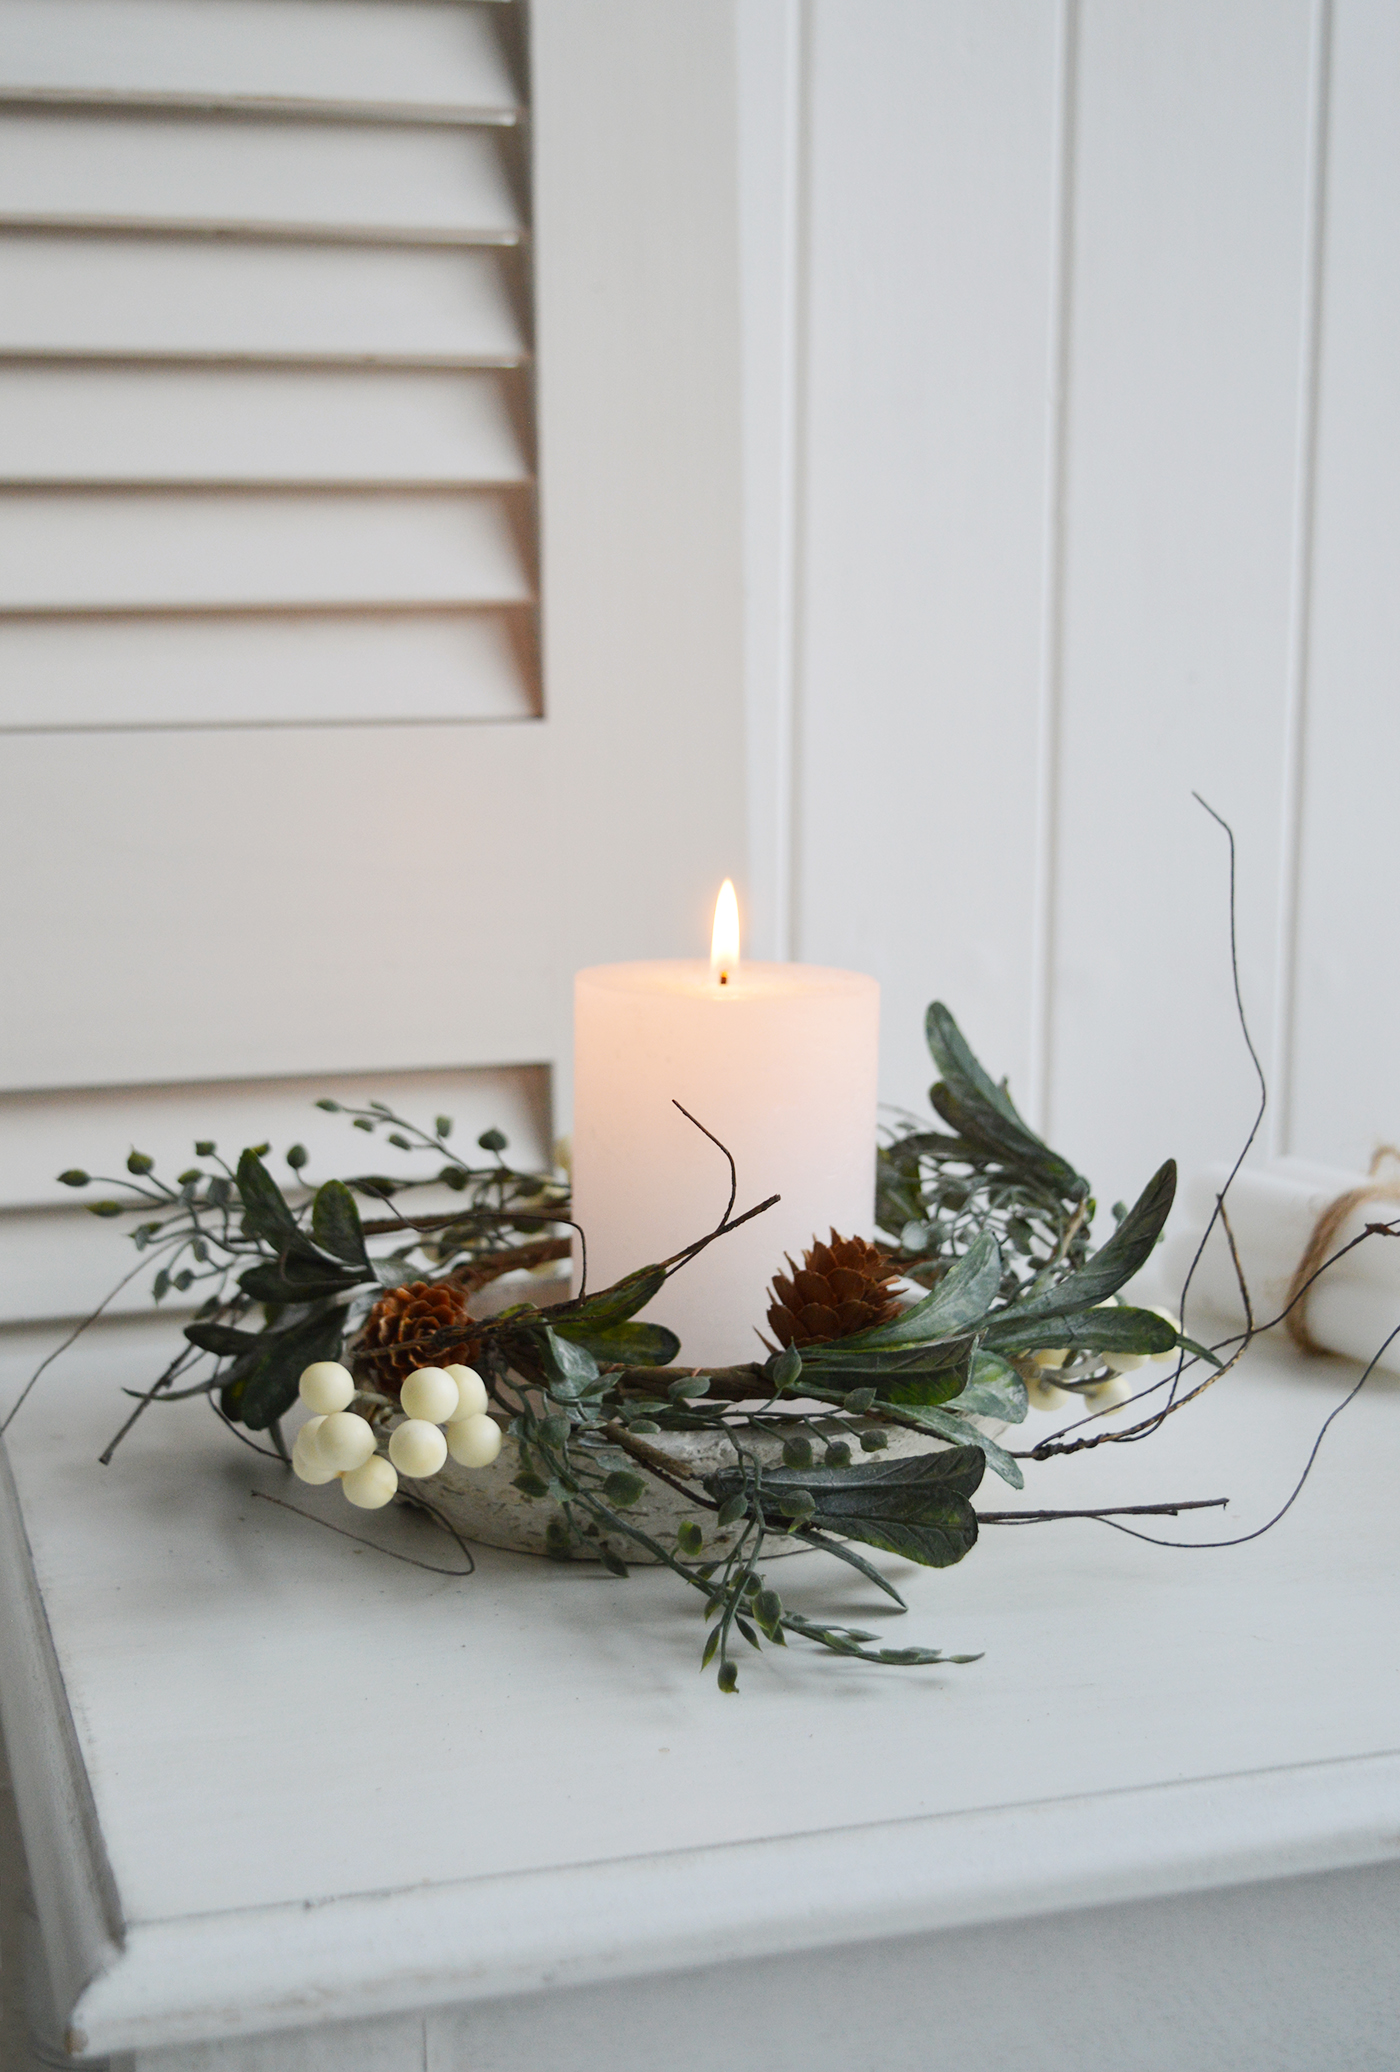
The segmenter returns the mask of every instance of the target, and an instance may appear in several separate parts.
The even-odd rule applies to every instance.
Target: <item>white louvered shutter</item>
[[[529,17],[509,0],[0,0],[0,1322],[78,1313],[123,1249],[45,1176],[77,1162],[111,1173],[134,1142],[176,1167],[204,1128],[228,1143],[305,1138],[319,1172],[354,1155],[307,1105],[319,1086],[507,1128],[522,1158],[548,1149],[551,1071],[566,1091],[572,970],[584,963],[702,948],[715,884],[743,870],[738,278],[731,15],[635,0],[534,0]]]
[[[527,154],[521,148],[525,53],[510,5],[363,4],[363,0],[5,0],[0,20],[0,716],[11,727],[511,718],[538,712]]]

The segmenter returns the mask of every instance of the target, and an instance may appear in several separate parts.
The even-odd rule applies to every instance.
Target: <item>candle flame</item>
[[[711,958],[711,979],[721,985],[727,984],[737,971],[740,954],[740,935],[736,895],[732,880],[726,878],[717,897],[712,935]]]

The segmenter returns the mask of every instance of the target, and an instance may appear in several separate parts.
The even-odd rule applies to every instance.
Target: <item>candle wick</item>
[[[719,979],[720,985],[727,985],[728,981],[728,975],[727,971],[721,971]]]

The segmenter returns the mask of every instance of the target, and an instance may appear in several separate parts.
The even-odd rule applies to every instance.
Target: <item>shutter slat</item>
[[[504,255],[478,251],[448,252],[210,243],[192,240],[98,239],[13,235],[0,242],[0,353],[148,358],[375,360],[446,364],[518,364],[526,345],[507,287]]]
[[[439,605],[528,602],[532,587],[503,498],[499,493],[413,495],[390,492],[370,495],[62,491],[0,494],[0,611],[152,610],[284,606]]]
[[[532,472],[522,438],[526,400],[512,393],[520,378],[511,374],[268,368],[254,369],[0,364],[0,465],[4,479],[17,483],[467,484],[524,483]]]
[[[317,123],[0,113],[0,226],[165,228],[462,243],[513,243],[523,227],[495,136],[490,131],[443,131]]]
[[[107,98],[145,103],[343,108],[439,119],[513,120],[520,96],[496,30],[501,9],[491,5],[404,4],[402,0],[357,0],[350,6],[324,0],[95,0],[5,0],[0,7],[0,79],[7,97]]]
[[[514,7],[453,0],[0,0],[0,727],[12,729],[314,724],[531,718],[539,712],[524,156],[500,131],[522,114]]]
[[[483,610],[427,613],[366,613],[351,617],[281,616],[0,620],[0,728],[21,729],[504,721],[532,719],[539,708],[531,613]]]

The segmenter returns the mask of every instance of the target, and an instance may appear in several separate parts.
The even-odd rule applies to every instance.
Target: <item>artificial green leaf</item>
[[[1078,1269],[1048,1289],[1014,1304],[1005,1314],[1007,1319],[1066,1316],[1093,1308],[1113,1294],[1139,1271],[1153,1250],[1173,1203],[1177,1174],[1175,1161],[1169,1159],[1162,1165],[1107,1243]]]
[[[603,1483],[603,1492],[609,1503],[619,1508],[627,1508],[635,1505],[645,1492],[647,1484],[644,1478],[633,1470],[619,1469],[608,1474]]]
[[[783,1517],[801,1523],[813,1518],[817,1508],[816,1499],[810,1489],[798,1483],[780,1483],[773,1492],[772,1500],[777,1510]]]
[[[624,1322],[609,1326],[597,1326],[571,1318],[555,1319],[550,1326],[555,1335],[587,1350],[597,1360],[634,1366],[666,1366],[674,1362],[680,1350],[680,1340],[674,1332],[659,1324]]]
[[[245,1149],[238,1162],[236,1184],[250,1232],[280,1253],[289,1243],[306,1242],[280,1190],[253,1149]]]
[[[1169,1322],[1155,1313],[1123,1305],[1110,1305],[1052,1319],[1023,1319],[1018,1309],[1008,1313],[1006,1324],[994,1319],[986,1334],[988,1344],[1009,1352],[1031,1352],[1047,1348],[1092,1351],[1109,1351],[1147,1355],[1170,1351],[1177,1343],[1177,1334]]]
[[[798,1534],[813,1546],[841,1560],[862,1574],[895,1602],[902,1612],[908,1609],[907,1602],[891,1582],[872,1564],[850,1547],[838,1540],[831,1539],[809,1528]]]
[[[977,1519],[968,1502],[985,1472],[982,1451],[966,1444],[926,1454],[836,1468],[816,1468],[805,1471],[765,1470],[762,1483],[764,1502],[781,1517],[796,1520],[798,1531],[806,1524],[878,1547],[930,1566],[948,1566],[965,1556],[977,1538]],[[731,1494],[743,1471],[729,1468],[706,1479],[706,1488],[721,1499]]]
[[[883,1400],[905,1407],[936,1407],[965,1394],[965,1376],[962,1364],[939,1370],[909,1373],[903,1378],[887,1377],[882,1381],[879,1393]]]
[[[983,1477],[984,1463],[979,1449],[970,1446],[800,1475],[777,1470],[764,1473],[763,1492],[783,1513],[804,1488],[814,1502],[816,1525],[929,1566],[949,1566],[962,1559],[977,1539],[977,1521],[969,1500]]]
[[[539,1327],[537,1335],[543,1346],[549,1393],[564,1401],[574,1401],[598,1388],[600,1379],[597,1361],[587,1349],[559,1336],[548,1326]]]
[[[320,1187],[314,1198],[311,1221],[312,1234],[321,1249],[351,1265],[371,1271],[356,1205],[350,1189],[340,1180],[330,1180]]]
[[[1037,1173],[1062,1196],[1088,1196],[1088,1183],[1032,1131],[1016,1109],[1004,1087],[993,1082],[972,1051],[948,1008],[936,1001],[927,1010],[925,1028],[929,1048],[942,1076],[942,1086],[930,1095],[936,1108],[960,1135],[982,1139],[1008,1159]],[[952,1097],[946,1103],[936,1097],[942,1090]]]
[[[654,1298],[664,1284],[666,1274],[663,1266],[651,1265],[640,1269],[593,1295],[558,1306],[559,1322],[572,1326],[581,1324],[608,1329],[630,1318]]]
[[[255,1301],[285,1305],[304,1304],[346,1292],[357,1285],[358,1277],[328,1270],[324,1262],[319,1271],[309,1268],[297,1259],[288,1257],[285,1269],[274,1262],[264,1262],[246,1270],[239,1277],[239,1289]]]
[[[991,1232],[983,1231],[928,1295],[888,1324],[880,1325],[826,1345],[809,1348],[805,1361],[814,1369],[827,1363],[827,1355],[838,1351],[845,1361],[859,1353],[888,1350],[947,1339],[966,1330],[986,1316],[1001,1284],[1002,1267],[999,1249]]]
[[[185,1326],[184,1334],[191,1343],[203,1350],[227,1357],[240,1357],[250,1352],[258,1345],[261,1334],[243,1331],[215,1323],[196,1323]]]
[[[709,1392],[709,1377],[702,1375],[684,1375],[672,1381],[667,1388],[667,1396],[673,1403],[678,1402],[683,1403],[691,1399],[703,1399]]]
[[[1011,1487],[1018,1489],[1024,1487],[1024,1477],[1014,1457],[955,1410],[938,1407],[899,1405],[903,1420],[912,1421],[921,1429],[952,1442],[958,1448],[972,1447],[981,1451],[988,1465]]]
[[[984,1416],[1010,1423],[1022,1423],[1027,1415],[1028,1401],[1025,1383],[1012,1367],[992,1353],[979,1349],[972,1356],[968,1384],[954,1400],[959,1414]]]
[[[796,1345],[789,1345],[773,1358],[769,1365],[769,1372],[773,1387],[779,1392],[790,1391],[795,1387],[803,1371],[803,1358]]]
[[[225,1385],[225,1397],[232,1397],[237,1407],[225,1414],[235,1415],[251,1430],[265,1430],[291,1408],[296,1399],[301,1373],[311,1363],[335,1358],[341,1350],[345,1312],[338,1307],[323,1310],[289,1328],[261,1333],[255,1348]]]

